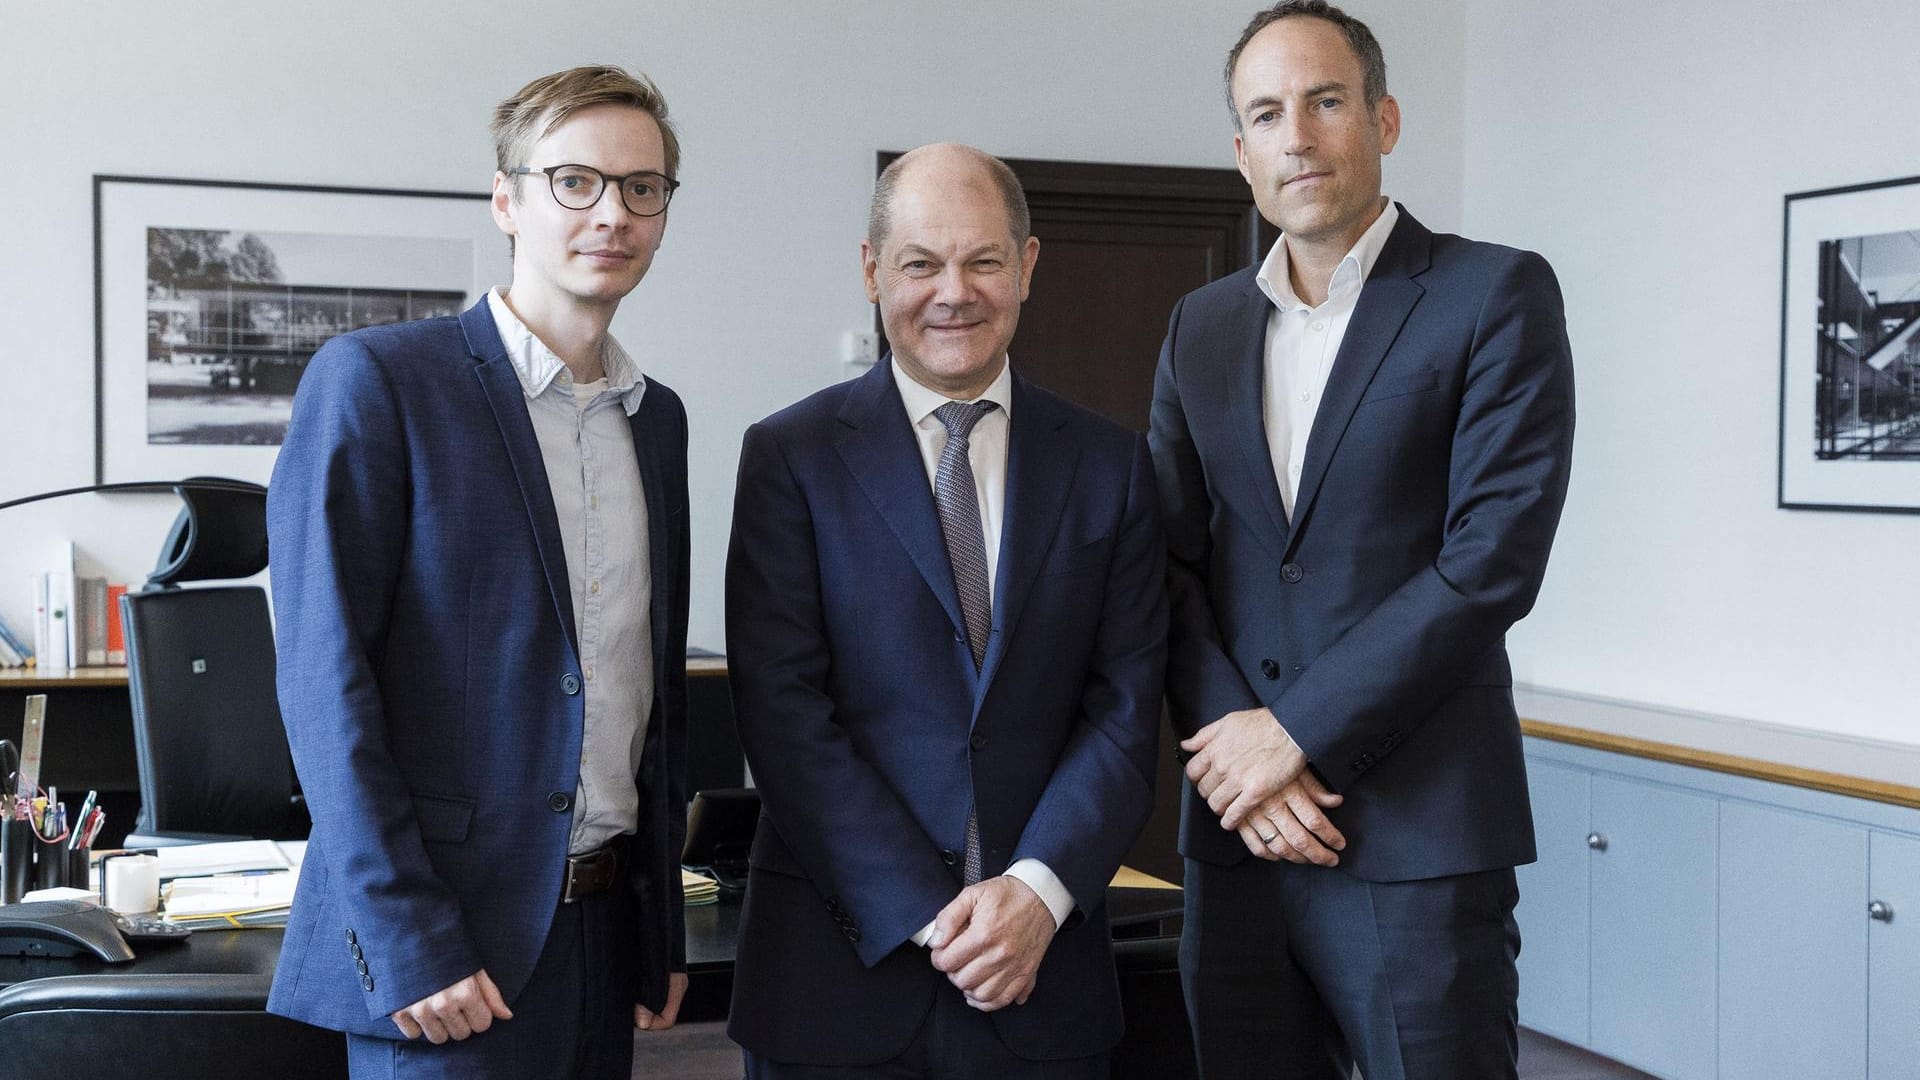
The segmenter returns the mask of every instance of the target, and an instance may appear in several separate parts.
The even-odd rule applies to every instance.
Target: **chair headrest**
[[[192,477],[174,487],[184,504],[171,529],[147,585],[153,588],[188,581],[222,580],[251,577],[268,566],[268,547],[265,518],[266,487],[215,477]],[[197,481],[213,481],[218,487],[196,486]]]

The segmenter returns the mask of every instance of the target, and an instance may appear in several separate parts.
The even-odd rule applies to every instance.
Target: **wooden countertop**
[[[1538,720],[1521,719],[1522,732],[1529,736],[1627,755],[1912,808],[1920,808],[1920,787],[1886,780],[1856,776],[1764,760],[1756,758]]]

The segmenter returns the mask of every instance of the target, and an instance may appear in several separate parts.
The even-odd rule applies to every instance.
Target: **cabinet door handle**
[[[1890,904],[1880,900],[1874,900],[1869,903],[1868,908],[1870,919],[1889,924],[1893,919],[1894,913]]]
[[[1587,834],[1586,844],[1592,851],[1603,852],[1607,849],[1608,841],[1605,835],[1597,832]]]

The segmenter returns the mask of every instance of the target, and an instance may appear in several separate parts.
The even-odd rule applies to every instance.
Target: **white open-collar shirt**
[[[1257,285],[1275,307],[1269,314],[1265,338],[1263,392],[1263,417],[1274,471],[1286,513],[1291,522],[1309,436],[1333,366],[1365,282],[1400,214],[1390,199],[1384,209],[1335,268],[1323,303],[1311,308],[1298,298],[1291,284],[1289,258],[1284,235],[1272,246],[1256,276]]]

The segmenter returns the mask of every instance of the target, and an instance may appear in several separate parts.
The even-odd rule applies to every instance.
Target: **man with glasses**
[[[662,96],[651,82],[616,68],[589,66],[536,79],[496,109],[492,214],[513,252],[513,279],[461,315],[355,332],[324,345],[305,373],[270,489],[268,512],[280,654],[280,701],[314,826],[269,1010],[346,1033],[353,1076],[364,1077],[629,1077],[633,1031],[670,1028],[686,986],[679,858],[685,827],[685,639],[688,608],[686,418],[678,397],[645,376],[607,330],[620,302],[645,276],[663,235],[680,151]]]

